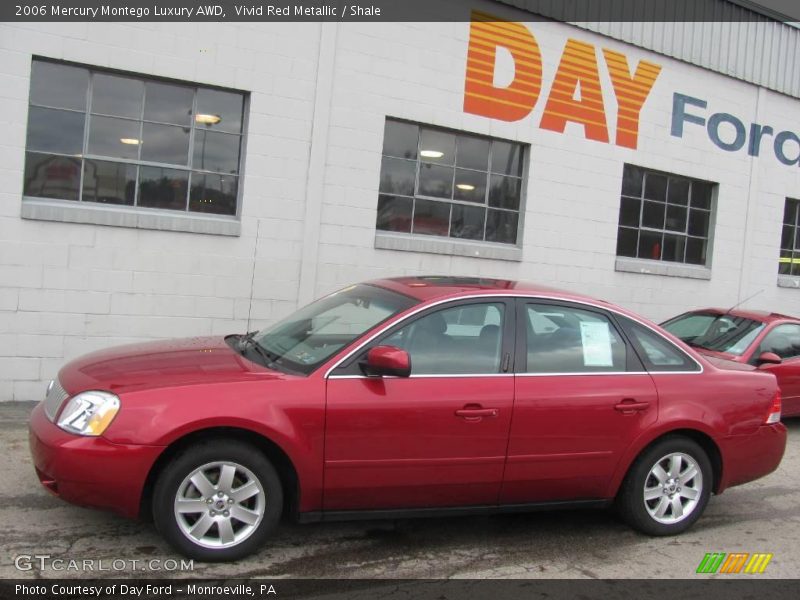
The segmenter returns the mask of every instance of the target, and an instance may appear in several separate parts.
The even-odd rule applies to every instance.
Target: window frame
[[[469,131],[429,124],[388,115],[384,118],[384,132],[381,142],[385,142],[385,123],[392,122],[418,127],[417,146],[417,154],[414,159],[386,154],[380,151],[381,160],[377,193],[378,204],[382,196],[408,199],[412,201],[410,232],[379,229],[376,216],[375,228],[376,236],[399,237],[424,243],[438,242],[454,245],[464,244],[491,249],[521,249],[529,174],[530,144],[522,142]],[[415,162],[412,195],[398,194],[381,191],[380,186],[384,158]],[[447,235],[435,235],[413,232],[413,225],[418,199],[442,204],[448,206],[449,210]],[[423,129],[452,134],[456,140],[452,165],[443,165],[434,161],[424,161],[420,155],[420,134]],[[485,209],[483,228],[483,239],[474,239],[449,236],[452,229],[452,209],[454,205]],[[418,193],[420,182],[420,171],[423,164],[453,168],[451,199]],[[489,147],[486,170],[464,167],[457,165],[458,148],[457,139],[460,135],[489,141]],[[520,188],[518,210],[490,206],[489,201],[491,189],[491,180],[494,175],[518,179]],[[463,170],[486,175],[486,186],[483,204],[455,198],[455,180],[458,170]],[[517,215],[515,243],[510,243],[485,240],[490,209]],[[494,142],[508,143],[520,147],[520,176],[508,175],[492,171],[492,150]],[[461,252],[450,251],[441,253],[452,254],[461,254]],[[473,251],[465,255],[474,256],[481,256]],[[407,249],[398,247],[393,249]]]
[[[800,229],[800,199],[785,197],[783,216],[781,218],[781,229],[779,241],[778,275],[796,281],[800,281],[800,265],[797,273],[791,273],[796,261],[800,262]],[[792,231],[791,242],[791,248],[784,248],[782,243],[783,237],[783,228],[790,227]],[[786,223],[785,218],[786,212],[790,204],[794,204],[794,219],[793,223]],[[789,265],[789,273],[781,273],[781,266],[785,260]],[[789,251],[790,257],[782,257],[784,251]]]
[[[31,59],[31,70],[36,62],[79,68],[88,72],[84,110],[56,107],[32,102],[29,86],[26,106],[84,114],[84,125],[81,153],[77,155],[28,149],[26,124],[25,154],[51,155],[80,160],[80,170],[77,200],[27,195],[22,191],[23,218],[131,226],[144,228],[238,235],[242,209],[246,151],[249,126],[250,92],[243,90],[158,76],[33,55]],[[190,128],[186,165],[141,160],[142,143],[137,146],[137,158],[129,159],[88,153],[92,118],[112,118],[138,124],[140,141],[146,124]],[[198,94],[202,90],[219,91],[242,96],[242,116],[240,133],[222,132],[218,133],[239,138],[239,153],[236,174],[197,168],[193,166],[195,133],[201,126],[196,121]],[[133,205],[96,202],[83,199],[86,164],[90,161],[134,166],[136,171]],[[140,113],[136,118],[92,112],[93,90],[95,75],[121,76],[142,82],[142,99]],[[179,210],[139,205],[141,169],[147,167],[175,170],[187,174],[187,181],[184,208]],[[145,118],[145,97],[147,84],[152,82],[189,88],[192,92],[191,119],[184,126]],[[213,175],[235,177],[237,181],[236,209],[233,214],[191,211],[192,174],[203,176]],[[224,227],[217,230],[207,223],[194,227],[190,224],[181,225],[180,220],[236,222],[236,228]],[[144,216],[140,219],[125,219],[131,214]],[[158,217],[164,217],[164,226],[159,225]],[[115,213],[121,217],[114,222]],[[106,217],[94,215],[105,213]]]
[[[636,164],[624,162],[619,195],[619,209],[616,225],[617,229],[615,255],[616,261],[641,261],[667,269],[710,269],[713,261],[713,245],[719,194],[719,183],[694,177],[664,171]],[[661,254],[659,259],[638,256],[642,231],[661,235]],[[644,226],[643,221],[645,202],[663,203],[665,212],[664,226],[660,228]],[[669,179],[680,179],[691,183],[686,206],[669,202]],[[683,261],[664,260],[664,235],[680,236],[684,241]],[[664,201],[650,199],[645,196],[648,175],[657,175],[667,178]],[[667,229],[666,213],[669,206],[686,207],[686,223],[683,231]],[[625,171],[628,167],[642,171],[641,190],[639,197],[624,193]],[[622,229],[637,232],[636,257],[619,254],[619,236]],[[624,225],[621,220],[622,203],[625,198],[639,201],[638,226]],[[706,236],[698,236],[689,233],[691,210],[701,211],[708,214],[708,226]],[[704,263],[686,262],[689,239],[705,240],[706,247]],[[711,186],[711,190],[708,209],[692,206],[692,197],[695,182]],[[679,273],[663,272],[658,274],[677,274]]]
[[[516,303],[517,321],[520,325],[515,348],[514,371],[515,375],[527,377],[548,376],[599,376],[641,374],[647,371],[637,352],[633,348],[631,342],[613,313],[591,305],[530,296],[532,297],[516,297]],[[528,338],[529,334],[527,308],[530,304],[554,306],[554,308],[569,309],[592,313],[607,319],[625,345],[626,349],[626,361],[625,370],[621,371],[538,372],[529,372],[527,364],[528,350]]]
[[[479,304],[504,304],[504,311],[500,350],[501,354],[500,369],[498,373],[430,374],[414,374],[412,360],[412,373],[407,379],[424,378],[496,377],[513,375],[513,364],[516,321],[515,298],[508,296],[486,296],[466,299],[458,298],[431,306],[399,321],[383,331],[340,363],[328,373],[326,377],[335,378],[342,377],[372,379],[376,378],[364,374],[359,365],[365,358],[370,349],[381,345],[396,332],[433,313]]]

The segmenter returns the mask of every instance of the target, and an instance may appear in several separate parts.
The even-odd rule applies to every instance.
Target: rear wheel
[[[282,487],[277,472],[264,455],[250,445],[231,440],[209,440],[190,447],[174,457],[164,469],[157,480],[153,501],[153,517],[157,528],[172,546],[191,558],[207,561],[235,560],[253,552],[264,542],[279,520],[283,504]]]
[[[636,529],[650,535],[674,535],[687,530],[700,517],[706,506],[710,496],[713,478],[711,463],[706,453],[699,444],[690,439],[682,437],[669,437],[657,442],[641,454],[633,464],[620,490],[617,500],[618,509],[623,519]]]

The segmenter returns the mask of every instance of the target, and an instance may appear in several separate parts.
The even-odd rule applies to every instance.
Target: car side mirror
[[[409,354],[403,349],[393,346],[377,346],[370,349],[367,354],[366,361],[363,361],[359,364],[366,375],[374,377],[392,376],[397,377],[409,377],[411,373],[411,360]]]
[[[776,354],[772,352],[764,352],[759,355],[757,360],[757,364],[759,367],[765,365],[773,365],[782,363],[782,359]]]

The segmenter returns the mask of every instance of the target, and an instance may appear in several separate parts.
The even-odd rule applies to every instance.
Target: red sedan
[[[258,549],[284,513],[303,521],[483,513],[569,506],[616,506],[630,525],[652,536],[683,532],[699,518],[712,494],[766,475],[776,469],[784,452],[787,431],[780,422],[781,400],[775,377],[752,366],[704,356],[638,316],[600,300],[510,281],[439,277],[382,279],[349,287],[313,303],[267,329],[244,335],[147,343],[96,352],[65,365],[31,418],[30,451],[43,486],[71,503],[112,509],[126,516],[150,515],[163,536],[182,553],[201,560],[232,560]]]
[[[745,310],[708,308],[687,312],[662,323],[662,327],[703,354],[759,367],[774,374],[777,378],[782,397],[782,416],[800,416],[800,319],[780,314]]]

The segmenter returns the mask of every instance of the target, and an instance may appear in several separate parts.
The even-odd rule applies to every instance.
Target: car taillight
[[[773,399],[764,424],[774,424],[780,422],[781,414],[781,394],[780,389],[777,389]]]

